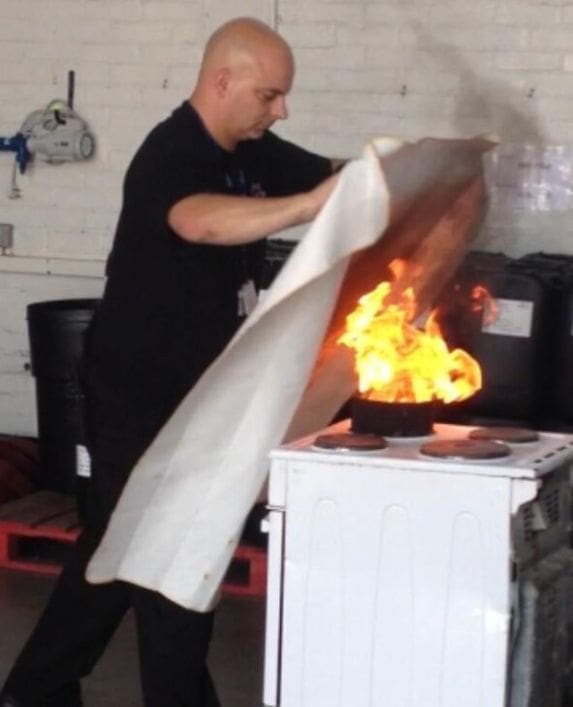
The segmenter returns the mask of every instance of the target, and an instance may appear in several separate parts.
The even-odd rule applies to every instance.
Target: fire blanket
[[[411,144],[383,138],[368,145],[360,158],[349,162],[343,169],[338,184],[267,293],[220,356],[212,364],[176,410],[136,466],[114,512],[103,539],[88,568],[87,579],[95,584],[119,579],[147,587],[188,608],[203,612],[211,607],[239,539],[246,515],[259,495],[267,476],[269,451],[283,441],[324,427],[356,387],[349,351],[335,342],[347,313],[355,306],[357,297],[381,281],[390,261],[398,256],[409,263],[395,288],[413,287],[421,309],[427,306],[463,257],[478,230],[484,212],[483,155],[495,145],[487,139],[466,140],[425,139]]]

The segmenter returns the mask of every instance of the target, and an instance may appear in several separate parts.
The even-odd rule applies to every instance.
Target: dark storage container
[[[79,382],[79,364],[83,349],[84,335],[99,299],[71,299],[32,303],[27,308],[27,317],[32,373],[35,378],[38,433],[43,476],[45,488],[70,494],[78,494],[77,467],[77,445],[84,445],[83,410],[83,397]]]
[[[520,258],[516,265],[521,271],[532,273],[543,282],[546,288],[551,294],[551,307],[547,314],[548,323],[547,360],[546,365],[548,372],[544,397],[545,415],[543,426],[550,429],[573,423],[573,256],[558,254],[534,253]]]
[[[262,290],[268,289],[286,262],[298,242],[284,239],[268,239],[266,242],[263,268],[260,286]]]
[[[553,329],[551,314],[553,292],[536,273],[522,267],[506,256],[485,254],[470,254],[462,266],[442,299],[444,331],[450,346],[460,346],[476,358],[482,368],[483,388],[468,400],[444,407],[442,419],[470,423],[493,420],[539,425],[545,416],[545,401],[548,377],[547,355]],[[471,293],[477,285],[483,285],[494,299],[500,315],[492,326],[486,323],[483,310],[474,310],[470,307]]]

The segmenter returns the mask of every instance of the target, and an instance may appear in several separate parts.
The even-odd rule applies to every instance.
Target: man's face
[[[249,139],[258,139],[278,120],[287,118],[286,96],[291,89],[294,71],[292,57],[283,51],[274,50],[261,53],[260,61],[233,73],[229,79],[227,90],[227,106],[229,123],[229,133],[236,142]]]

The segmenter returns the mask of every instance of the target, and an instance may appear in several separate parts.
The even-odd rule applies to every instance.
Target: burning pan
[[[432,433],[433,427],[439,404],[434,401],[418,403],[384,402],[371,400],[355,397],[350,402],[351,424],[352,432],[376,434],[389,437],[415,437],[424,436]]]

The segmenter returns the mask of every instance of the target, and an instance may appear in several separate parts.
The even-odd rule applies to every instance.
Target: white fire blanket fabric
[[[88,568],[87,579],[94,584],[120,579],[158,591],[175,602],[200,612],[210,609],[237,544],[245,518],[259,494],[268,472],[268,452],[282,441],[305,390],[325,336],[352,255],[376,243],[394,219],[400,217],[437,181],[450,188],[480,175],[484,141],[424,140],[410,145],[386,139],[367,146],[362,157],[347,164],[332,195],[310,227],[267,293],[218,359],[209,368],[168,421],[134,469],[102,541]]]

